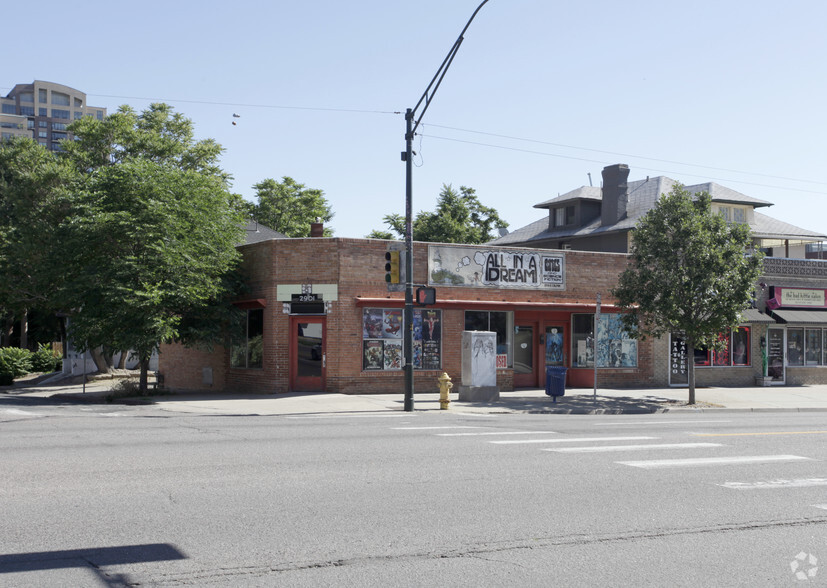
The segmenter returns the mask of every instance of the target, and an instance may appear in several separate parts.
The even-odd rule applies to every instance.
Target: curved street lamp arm
[[[464,35],[473,20],[479,11],[489,0],[484,0],[477,8],[471,16],[439,68],[414,108],[410,111],[412,116],[416,116],[416,112],[424,101],[425,105],[417,120],[415,120],[411,130],[411,138],[418,127],[420,121],[427,110],[431,100],[438,89],[460,47],[464,39]]]

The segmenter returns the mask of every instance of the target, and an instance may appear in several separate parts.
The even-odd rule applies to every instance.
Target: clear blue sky
[[[415,142],[414,210],[432,210],[443,183],[474,187],[482,202],[497,209],[513,230],[544,216],[533,205],[593,181],[598,186],[604,165],[628,163],[631,180],[663,174],[687,184],[713,181],[775,204],[764,213],[813,231],[827,232],[827,33],[827,4],[822,0],[665,2],[661,0],[606,1],[488,0],[468,30],[465,41],[425,117]],[[237,1],[187,0],[129,2],[81,1],[74,4],[44,0],[36,12],[5,23],[1,92],[36,79],[61,83],[88,93],[88,104],[113,109],[127,103],[140,111],[154,101],[166,101],[194,121],[197,137],[213,137],[224,146],[223,167],[235,177],[233,190],[253,200],[252,185],[264,178],[290,176],[309,187],[322,189],[336,212],[330,225],[338,237],[361,237],[381,227],[384,214],[404,212],[404,116],[398,113],[415,104],[480,0]]]

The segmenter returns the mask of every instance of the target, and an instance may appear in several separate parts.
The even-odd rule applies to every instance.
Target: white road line
[[[496,444],[519,444],[542,443],[562,443],[585,442],[619,441],[634,440],[650,440],[657,439],[657,437],[645,436],[629,436],[627,437],[605,437],[583,438],[564,438],[542,439],[525,439],[515,440],[493,441],[489,441],[489,443]]]
[[[338,419],[361,418],[410,418],[410,414],[378,413],[376,414],[350,414],[346,415],[338,414],[316,415],[285,416],[286,419]]]
[[[508,435],[521,435],[544,434],[557,434],[552,431],[506,431],[504,432],[485,432],[463,433],[437,433],[436,436],[485,436]]]
[[[753,464],[762,463],[788,461],[796,461],[811,460],[811,458],[793,455],[764,455],[762,456],[740,456],[705,458],[696,458],[661,460],[625,461],[614,462],[623,465],[627,465],[646,469],[688,467],[715,465]]]
[[[730,420],[689,420],[675,421],[653,420],[647,421],[617,422],[599,423],[593,423],[594,426],[614,426],[637,425],[648,425],[652,424],[663,425],[679,425],[705,423],[709,424],[716,423],[726,423],[733,422]]]
[[[821,509],[827,510],[827,504],[819,504],[815,505],[812,505],[813,507]]]
[[[432,430],[455,429],[478,429],[484,427],[472,426],[426,426],[422,427],[392,427],[391,430]]]
[[[727,488],[741,490],[758,489],[795,488],[819,486],[827,486],[827,478],[815,478],[811,479],[782,479],[748,482],[729,482],[717,485]],[[819,507],[827,508],[827,505],[815,505]]]
[[[1,413],[18,416],[38,417],[42,417],[46,415],[38,413],[25,411],[17,409],[2,409]]]
[[[588,453],[609,452],[632,451],[642,451],[654,449],[686,449],[699,448],[718,447],[722,444],[710,443],[684,443],[680,444],[658,444],[636,445],[598,446],[555,448],[544,448],[543,451],[566,453]]]

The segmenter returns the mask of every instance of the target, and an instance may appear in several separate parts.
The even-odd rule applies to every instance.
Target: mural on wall
[[[523,289],[544,289],[565,290],[565,254],[534,251],[512,251],[490,248],[453,247],[452,246],[429,246],[428,267],[430,285]]]
[[[404,361],[403,335],[404,331],[403,311],[397,309],[365,308],[363,312],[362,328],[363,348],[363,370],[402,370]],[[413,365],[415,369],[441,369],[441,310],[414,309],[414,329]]]
[[[601,314],[597,326],[597,357],[598,367],[637,367],[637,340],[631,339],[623,327],[619,314]]]

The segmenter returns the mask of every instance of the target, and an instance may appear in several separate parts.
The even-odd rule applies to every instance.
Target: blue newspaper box
[[[565,384],[567,369],[569,368],[550,366],[546,366],[546,386],[545,391],[547,395],[552,396],[555,402],[557,397],[565,395]]]

